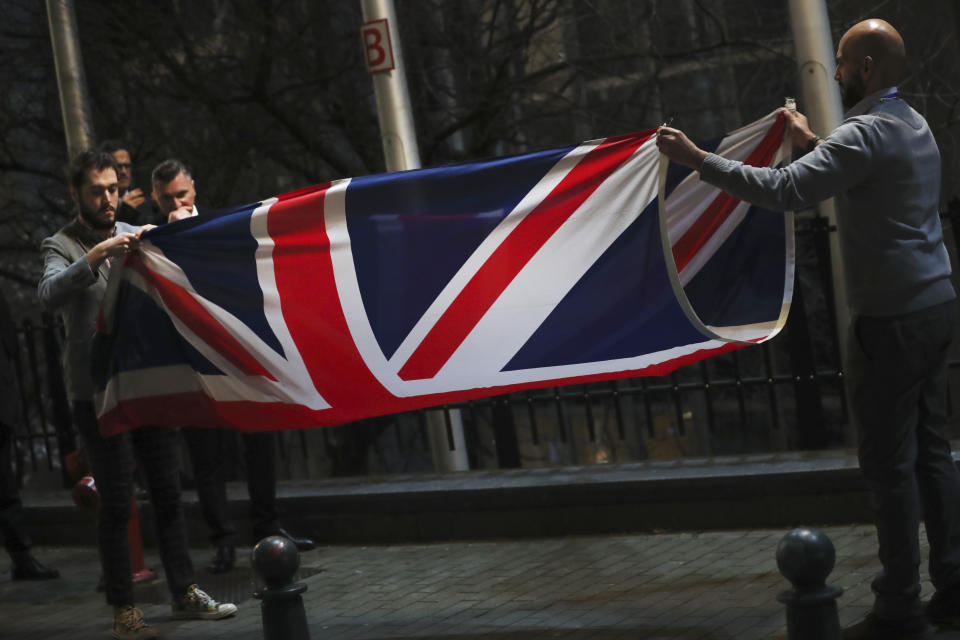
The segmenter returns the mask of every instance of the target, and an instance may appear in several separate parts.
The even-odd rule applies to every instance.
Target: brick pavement
[[[785,637],[784,612],[775,595],[789,586],[776,569],[775,552],[783,530],[744,530],[697,533],[573,537],[503,541],[374,546],[331,546],[303,554],[300,564],[309,575],[304,598],[312,640],[536,640],[559,637],[568,640],[612,640],[618,638],[669,640],[772,639]],[[37,549],[38,557],[62,570],[63,579],[46,583],[11,583],[6,565],[0,575],[0,638],[86,639],[105,638],[111,612],[94,588],[99,572],[95,550],[87,547],[45,547]],[[837,565],[828,581],[845,589],[840,605],[842,625],[863,616],[870,604],[869,582],[877,568],[874,532],[869,526],[826,527],[837,551]],[[145,615],[171,638],[253,640],[262,638],[258,600],[243,600],[238,616],[224,621],[173,622],[166,604],[143,604]],[[162,589],[157,586],[137,589],[144,600],[162,601]],[[197,549],[193,554],[199,568],[210,555],[207,549]],[[925,597],[932,589],[924,582]]]

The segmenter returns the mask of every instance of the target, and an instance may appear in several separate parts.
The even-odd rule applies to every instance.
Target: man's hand
[[[131,207],[136,208],[145,201],[145,197],[141,189],[137,188],[129,191],[122,197],[122,201]]]
[[[91,269],[95,271],[107,258],[121,257],[138,248],[139,244],[139,234],[124,232],[118,234],[99,243],[86,253],[86,257]]]
[[[193,210],[185,207],[181,207],[172,211],[168,215],[168,224],[173,222],[191,217],[194,215]]]
[[[796,147],[802,149],[806,149],[811,140],[818,138],[812,131],[809,126],[807,118],[801,113],[786,109],[782,109],[787,121],[792,143]]]
[[[665,126],[658,128],[657,137],[657,146],[663,154],[667,156],[672,161],[690,168],[699,171],[707,153],[695,145],[682,131]]]
[[[135,237],[138,241],[143,233],[157,227],[153,224],[145,224],[138,228],[137,233],[136,231]]]

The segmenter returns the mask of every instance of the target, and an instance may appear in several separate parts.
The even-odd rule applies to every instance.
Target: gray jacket
[[[950,279],[951,268],[938,215],[941,164],[937,145],[924,118],[898,97],[895,90],[885,90],[867,97],[847,113],[845,121],[814,150],[782,169],[755,168],[708,153],[701,169],[702,179],[744,200],[775,210],[793,210],[807,207],[836,195],[840,204],[838,225],[850,307],[854,314],[870,316],[896,315],[925,308],[956,298]]]
[[[84,256],[103,239],[75,218],[52,236],[44,239],[41,245],[44,267],[38,287],[39,298],[44,308],[59,315],[65,327],[66,343],[63,355],[63,367],[68,395],[75,401],[92,401],[94,391],[91,379],[90,352],[101,301],[105,293],[110,269],[109,260],[103,262],[95,274]],[[117,221],[116,233],[136,232],[137,227]]]

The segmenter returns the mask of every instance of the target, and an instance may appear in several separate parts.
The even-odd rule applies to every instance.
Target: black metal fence
[[[685,366],[664,377],[626,379],[519,392],[441,408],[449,424],[454,409],[463,423],[471,469],[509,468],[780,451],[845,446],[847,415],[832,303],[828,228],[821,217],[810,217],[797,224],[797,275],[790,319],[784,331],[773,340]],[[425,410],[316,430],[277,432],[285,474],[295,477],[430,470],[431,464],[425,431]],[[48,318],[39,323],[23,322],[19,333],[21,356],[17,366],[23,417],[17,432],[17,467],[20,472],[63,469],[64,456],[77,446],[59,364],[59,330]],[[227,453],[239,475],[242,456]]]
[[[28,319],[19,326],[18,337],[20,356],[14,360],[21,411],[21,421],[16,427],[14,463],[20,478],[28,471],[51,470],[65,470],[65,456],[76,448],[76,437],[71,417],[60,365],[60,330],[48,316],[39,325]]]

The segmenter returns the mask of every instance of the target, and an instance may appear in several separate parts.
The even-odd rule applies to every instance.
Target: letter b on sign
[[[365,66],[368,72],[374,73],[393,70],[395,67],[388,25],[386,18],[361,24],[361,34],[364,51]]]

